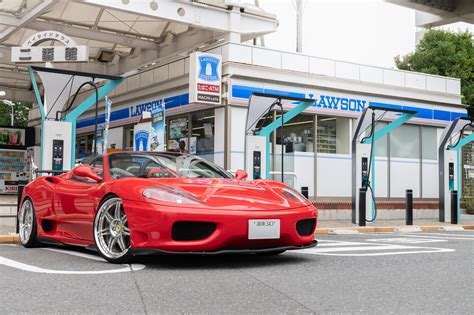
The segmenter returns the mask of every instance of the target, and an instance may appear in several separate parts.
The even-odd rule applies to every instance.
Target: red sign
[[[197,90],[202,92],[206,92],[219,93],[220,89],[220,86],[218,85],[204,84],[198,83],[197,86]]]

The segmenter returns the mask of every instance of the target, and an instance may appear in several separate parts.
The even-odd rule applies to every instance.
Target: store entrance
[[[214,161],[214,137],[215,115],[214,108],[210,110],[198,111],[189,113],[182,115],[172,116],[167,119],[167,151],[184,152],[197,155],[210,161]]]

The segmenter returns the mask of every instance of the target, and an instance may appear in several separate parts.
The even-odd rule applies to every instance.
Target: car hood
[[[191,194],[202,202],[201,206],[220,209],[237,210],[279,210],[288,209],[305,206],[305,204],[291,202],[284,198],[281,193],[281,189],[286,186],[279,182],[260,180],[250,181],[231,179],[183,178],[169,178],[155,179],[152,178],[148,179],[129,179],[128,187],[134,187],[134,189],[143,199],[142,191],[148,187],[159,186],[166,186],[176,188]],[[161,203],[157,200],[156,203]]]

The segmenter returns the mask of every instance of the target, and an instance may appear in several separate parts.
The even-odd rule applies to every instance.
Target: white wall
[[[338,154],[330,154],[318,153],[317,158],[317,196],[351,197],[351,159],[350,155]],[[305,165],[309,168],[308,164]]]
[[[294,154],[294,171],[297,176],[297,187],[294,188],[301,192],[301,187],[305,186],[308,187],[308,192],[309,196],[314,196],[314,152],[298,152]]]
[[[390,169],[390,196],[397,198],[405,197],[406,193],[406,189],[412,189],[414,198],[420,198],[420,165],[419,160],[415,159],[409,159],[391,158]]]
[[[214,163],[215,163],[222,167],[224,166],[224,162],[225,140],[225,108],[217,108],[215,109],[214,132]]]
[[[119,149],[123,149],[123,136],[124,128],[122,127],[117,127],[119,128],[115,128],[109,129],[108,133],[107,146],[109,149],[111,146],[111,144],[115,144],[115,148]]]
[[[422,190],[423,198],[438,198],[439,194],[438,172],[438,161],[428,160],[423,160],[422,167]]]
[[[375,166],[372,172],[375,172],[375,183],[372,183],[374,188],[376,197],[388,197],[388,158],[378,157],[375,160]]]
[[[244,169],[244,158],[245,144],[245,129],[247,110],[246,108],[231,107],[231,117],[230,121],[231,129],[231,161],[230,170]]]

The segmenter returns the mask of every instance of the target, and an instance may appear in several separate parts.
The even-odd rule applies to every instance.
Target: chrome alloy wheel
[[[26,199],[23,203],[18,216],[19,222],[19,232],[20,240],[22,244],[27,244],[30,240],[34,225],[34,217],[33,210],[34,212],[33,206],[30,200]]]
[[[130,247],[130,232],[126,215],[123,209],[122,203],[120,199],[115,197],[107,200],[101,205],[95,218],[94,227],[94,235],[97,247],[103,255],[111,259],[117,259],[125,255],[128,251]]]

